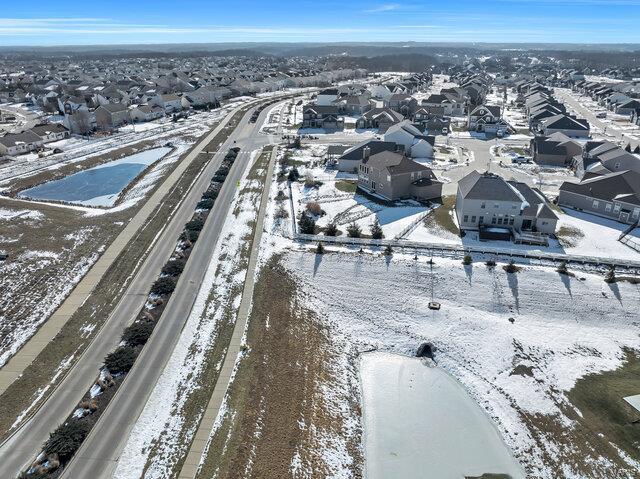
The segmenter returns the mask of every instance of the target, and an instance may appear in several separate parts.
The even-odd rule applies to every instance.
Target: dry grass
[[[426,228],[434,228],[443,230],[455,235],[459,235],[460,231],[453,220],[451,214],[455,206],[455,196],[446,196],[442,198],[442,205],[430,211],[423,222]]]
[[[577,246],[581,239],[585,236],[583,232],[579,229],[575,227],[567,226],[562,226],[557,230],[556,235],[561,246],[567,248],[572,248]]]
[[[573,389],[567,395],[568,403],[557,404],[563,412],[574,424],[569,428],[555,417],[521,413],[534,440],[539,443],[542,449],[548,449],[547,437],[551,436],[557,445],[554,456],[547,454],[544,460],[551,467],[558,478],[567,477],[565,468],[569,467],[575,477],[602,479],[637,477],[637,470],[628,466],[621,457],[617,447],[633,459],[638,459],[637,445],[640,440],[640,413],[625,402],[624,397],[637,394],[640,389],[640,361],[636,352],[626,351],[626,363],[618,370],[588,375],[577,381]],[[607,458],[608,464],[604,462],[601,458]]]
[[[291,469],[292,460],[297,455],[305,469],[313,471],[313,477],[329,477],[329,472],[321,454],[317,435],[312,431],[327,430],[336,435],[342,434],[345,417],[329,410],[324,402],[321,387],[331,386],[332,376],[331,366],[334,361],[329,331],[318,320],[314,312],[307,310],[297,302],[295,282],[279,264],[277,258],[273,258],[261,271],[256,286],[247,335],[248,349],[240,363],[237,375],[228,392],[228,411],[214,438],[198,478],[227,478],[258,477],[262,479],[296,477]],[[358,437],[350,441],[349,450],[355,460],[351,468],[351,477],[362,478],[362,462]],[[355,397],[349,414],[356,417],[361,413]]]

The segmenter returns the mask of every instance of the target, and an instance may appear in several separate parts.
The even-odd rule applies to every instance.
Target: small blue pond
[[[124,188],[148,166],[161,158],[169,152],[170,148],[163,147],[145,151],[80,172],[68,176],[59,180],[51,181],[23,191],[18,196],[38,200],[54,200],[93,206],[113,206]]]

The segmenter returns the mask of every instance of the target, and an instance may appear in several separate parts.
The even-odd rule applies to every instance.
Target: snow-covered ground
[[[527,470],[527,477],[557,478],[552,466],[561,464],[568,478],[592,477],[579,472],[572,472],[571,449],[562,439],[563,433],[541,437],[525,418],[537,415],[543,416],[569,434],[574,424],[564,411],[574,410],[566,395],[580,377],[590,373],[616,369],[622,365],[625,347],[640,348],[640,341],[636,329],[638,288],[625,282],[609,287],[600,275],[580,274],[580,278],[565,277],[548,268],[527,267],[517,274],[507,274],[499,267],[489,268],[480,263],[465,267],[457,260],[437,259],[432,268],[424,258],[417,261],[402,255],[385,258],[378,255],[345,253],[329,253],[319,258],[314,254],[294,251],[286,254],[283,261],[299,285],[299,300],[362,351],[374,349],[409,355],[413,354],[420,342],[429,341],[436,347],[436,364],[458,380],[495,422],[506,443]],[[607,467],[609,458],[589,457],[583,461]],[[432,299],[442,304],[440,311],[429,311],[426,303]],[[634,474],[638,465],[633,459],[622,458],[629,466],[629,473]]]

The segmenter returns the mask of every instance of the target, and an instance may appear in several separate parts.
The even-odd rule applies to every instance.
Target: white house
[[[338,98],[339,94],[338,90],[335,88],[329,88],[331,89],[326,89],[319,92],[316,99],[316,105],[321,106],[329,106],[333,105],[333,102]]]
[[[433,158],[433,144],[434,138],[422,134],[419,129],[412,125],[409,120],[405,120],[389,127],[384,136],[384,141],[389,142],[393,142],[403,146],[405,153],[413,158]]]

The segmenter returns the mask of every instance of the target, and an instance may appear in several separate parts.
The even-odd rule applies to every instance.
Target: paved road
[[[496,142],[495,140],[482,140],[471,138],[450,138],[449,145],[458,147],[462,147],[474,153],[474,159],[467,164],[460,165],[445,171],[437,171],[437,176],[442,177],[450,181],[443,186],[443,195],[452,195],[456,194],[458,181],[472,171],[477,170],[481,172],[488,171],[498,174],[507,179],[514,179],[532,185],[533,176],[513,168],[507,168],[500,166],[499,161],[492,157],[490,149],[498,144],[521,146],[528,144],[526,140],[518,140],[500,139]]]
[[[226,148],[230,147],[232,139],[241,140],[247,136],[249,111],[230,139],[209,164],[164,230],[154,248],[113,313],[81,358],[47,401],[23,427],[0,447],[0,471],[3,477],[14,477],[33,460],[44,440],[72,410],[92,384],[106,354],[117,346],[123,329],[134,318],[146,299],[149,286],[173,251],[175,242],[187,220],[191,217],[196,204],[222,160]],[[204,231],[190,260],[190,264],[207,263],[201,260],[206,253],[210,253],[210,241],[215,239],[222,220],[227,215],[230,200],[228,187],[227,193],[221,194],[207,224],[208,235]],[[145,368],[143,378],[138,381],[152,389],[155,380],[148,379],[159,374],[164,363],[153,358],[160,353],[168,355],[173,347],[166,349],[166,342],[161,341],[164,330],[170,337],[166,338],[169,342],[176,339],[179,331],[176,327],[165,328],[163,323],[173,326],[170,320],[162,319],[150,344],[163,344],[160,348],[146,348],[142,357],[153,357],[149,363],[155,366]],[[230,180],[224,185],[231,185],[231,194],[235,186],[235,178],[242,164],[249,160],[246,152],[236,163],[230,174]],[[123,424],[116,421],[117,430],[112,432],[118,441],[100,441],[105,447],[117,444],[127,434],[122,431]],[[199,281],[190,282],[188,274],[183,274],[180,287],[189,292],[197,289]],[[96,476],[100,474],[75,474],[66,476],[74,478]],[[182,294],[173,294],[174,303],[181,301]],[[182,304],[188,314],[191,305]],[[86,467],[92,461],[77,463]],[[144,405],[146,399],[132,403]],[[103,466],[98,466],[96,470],[101,471]],[[156,342],[155,336],[160,336]],[[165,313],[162,318],[169,316]],[[180,323],[176,320],[173,325]]]
[[[251,152],[269,143],[271,137],[257,134],[267,114],[265,109],[255,124],[248,124],[249,112],[245,117],[219,153],[221,160],[227,148],[238,145],[241,150],[216,201],[217,207],[211,212],[171,298],[152,336],[122,385],[72,461],[65,469],[62,478],[80,478],[89,477],[93,479],[112,477],[120,454],[128,439],[129,433],[143,409],[173,350],[194,303],[225,221],[230,211],[237,186],[251,159]]]
[[[604,122],[600,119],[596,118],[595,113],[591,110],[583,105],[571,95],[569,91],[565,89],[556,89],[557,97],[563,102],[570,107],[581,116],[585,118],[593,125],[594,125],[600,129],[602,133],[616,140],[622,141],[632,139],[638,140],[637,137],[626,133],[616,128],[612,127],[612,125]]]
[[[206,450],[206,445],[221,407],[231,380],[231,376],[242,344],[242,339],[246,327],[253,298],[254,280],[265,216],[268,204],[271,180],[275,166],[278,148],[274,148],[267,171],[267,181],[262,195],[255,227],[253,239],[243,292],[237,318],[229,345],[220,372],[210,399],[195,435],[178,478],[183,479],[194,479],[197,473],[199,464],[202,456]]]

